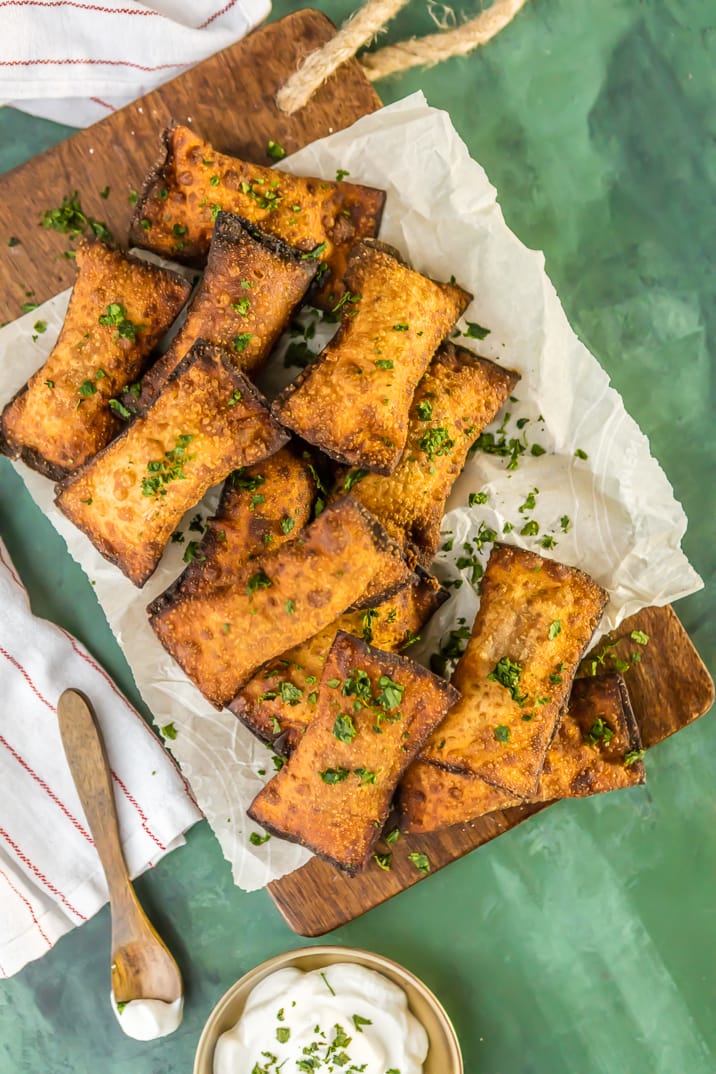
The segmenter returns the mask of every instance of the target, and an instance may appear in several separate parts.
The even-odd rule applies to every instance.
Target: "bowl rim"
[[[386,956],[363,948],[333,944],[319,944],[294,949],[277,954],[250,969],[229,987],[216,1003],[207,1017],[196,1047],[192,1074],[203,1074],[198,1062],[204,1059],[207,1048],[212,1047],[211,1061],[213,1071],[213,1049],[210,1038],[215,1034],[214,1047],[218,1038],[216,1024],[225,1010],[233,1001],[237,993],[251,983],[257,984],[269,974],[273,968],[291,966],[293,958],[300,962],[308,958],[324,958],[339,961],[342,956],[351,956],[379,972],[381,966],[389,969],[420,993],[434,1011],[444,1031],[447,1045],[451,1053],[454,1069],[444,1074],[464,1074],[463,1059],[456,1031],[450,1017],[438,998],[420,978],[401,964]]]

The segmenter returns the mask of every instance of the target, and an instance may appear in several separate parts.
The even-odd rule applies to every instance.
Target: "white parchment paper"
[[[461,617],[470,625],[479,603],[470,581],[473,568],[456,567],[467,546],[484,566],[490,545],[477,552],[473,542],[482,523],[502,535],[505,524],[515,527],[502,539],[584,569],[610,592],[603,628],[611,628],[643,606],[667,604],[702,587],[680,548],[687,521],[659,464],[650,455],[648,441],[628,414],[602,368],[573,333],[545,271],[543,255],[525,248],[506,226],[485,172],[469,155],[446,113],[430,108],[418,93],[300,151],[280,166],[300,174],[333,177],[338,168],[348,171],[352,180],[386,189],[387,199],[380,237],[397,247],[415,268],[441,280],[453,276],[476,296],[465,318],[490,330],[484,341],[462,338],[458,342],[522,374],[513,399],[490,429],[525,445],[517,470],[508,470],[509,458],[478,452],[470,459],[451,496],[442,529],[452,550],[440,552],[435,570],[445,581],[461,582],[412,653],[425,660]],[[166,654],[149,627],[144,609],[181,571],[183,545],[171,545],[151,581],[139,592],[54,508],[52,483],[22,465],[16,465],[33,497],[66,541],[69,550],[96,586],[97,595],[159,729],[172,724],[177,736],[168,741],[215,833],[239,886],[251,891],[302,865],[308,853],[275,838],[259,846],[252,845],[245,809],[273,770],[270,753],[228,712],[216,713]],[[0,330],[0,406],[41,366],[52,348],[65,314],[69,291]],[[469,493],[486,493],[487,501],[468,508]],[[268,382],[286,379],[278,358]],[[198,509],[206,516],[217,500],[213,492]],[[47,321],[47,331],[33,339],[35,321]],[[537,534],[521,535],[527,521],[539,524]],[[519,511],[533,492],[535,507]]]

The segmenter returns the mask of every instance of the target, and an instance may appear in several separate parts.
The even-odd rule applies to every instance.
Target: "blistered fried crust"
[[[575,680],[567,710],[546,756],[538,791],[530,801],[539,802],[588,796],[644,783],[645,776],[639,732],[623,678],[616,673],[603,676]],[[462,823],[499,809],[521,804],[525,801],[497,788],[474,776],[455,774],[417,759],[405,773],[398,790],[399,807],[403,816],[402,828],[407,831],[424,833]]]
[[[287,441],[284,433],[271,418],[263,399],[243,375],[235,370],[220,348],[198,342],[172,374],[165,389],[146,415],[129,425],[123,434],[58,488],[57,505],[89,538],[104,557],[116,564],[138,586],[142,586],[155,568],[170,537],[185,511],[195,505],[210,487],[224,479],[232,470],[272,454]]]
[[[352,875],[368,862],[387,818],[396,784],[428,734],[457,696],[452,686],[408,659],[374,649],[348,633],[338,633],[325,663],[315,717],[286,765],[255,798],[247,813],[266,830],[310,849]]]
[[[382,248],[360,242],[351,254],[345,282],[352,299],[343,305],[341,328],[316,359],[277,399],[272,407],[279,420],[339,462],[388,475],[396,469],[407,440],[410,404],[417,385],[441,340],[447,335],[471,298],[457,285],[436,282],[404,266]]]
[[[242,217],[315,259],[329,264],[331,281],[324,293],[339,290],[349,248],[359,239],[376,235],[385,199],[385,192],[351,183],[301,177],[219,153],[188,127],[172,126],[162,133],[166,151],[159,165],[149,174],[131,222],[130,241],[178,261],[202,265],[209,246],[214,219],[221,209]]]
[[[392,597],[375,608],[359,612],[347,612],[313,637],[286,652],[268,664],[250,680],[229,706],[258,737],[273,745],[275,751],[288,755],[295,748],[315,714],[317,702],[317,687],[329,651],[339,631],[360,636],[375,647],[385,651],[400,651],[415,641],[424,624],[448,595],[432,577],[417,576]]]
[[[182,603],[187,615],[192,614],[192,602],[196,596],[231,584],[249,560],[292,539],[309,523],[317,489],[308,462],[293,446],[286,446],[270,457],[257,464],[234,471],[225,481],[216,515],[207,520],[205,536],[194,550],[189,565],[163,596],[165,611]]]
[[[167,351],[148,371],[142,380],[139,407],[145,411],[161,389],[169,374],[198,338],[223,346],[231,355],[235,366],[252,380],[263,365],[315,276],[318,265],[316,261],[302,259],[299,253],[277,238],[264,234],[230,213],[219,213],[214,227],[207,265],[198,289],[189,306],[185,322]]]
[[[428,566],[437,552],[445,504],[454,483],[462,469],[469,449],[484,428],[494,418],[520,378],[516,372],[501,369],[494,363],[449,343],[443,343],[418,386],[410,406],[407,442],[396,470],[389,477],[371,473],[364,476],[352,469],[345,475],[342,484],[379,519],[386,529],[407,551],[414,549],[420,562]]]
[[[383,572],[395,557],[402,558],[399,550],[375,519],[348,496],[330,506],[292,541],[247,563],[229,585],[195,598],[189,615],[183,607],[172,608],[172,594],[160,596],[149,607],[150,623],[164,646],[208,699],[219,708],[229,703],[260,666],[325,628],[342,613],[374,576]]]
[[[171,324],[188,297],[190,286],[183,278],[96,242],[80,244],[76,256],[78,273],[60,335],[44,366],[36,372],[3,411],[0,427],[0,450],[58,481],[72,472],[103,448],[121,428],[122,422],[109,404],[128,382],[138,377],[152,349]]]
[[[471,638],[451,680],[463,696],[423,751],[424,759],[455,772],[471,773],[523,799],[535,795],[544,761],[580,659],[595,630],[607,600],[607,593],[585,573],[512,546],[494,546],[481,585],[481,602]]]

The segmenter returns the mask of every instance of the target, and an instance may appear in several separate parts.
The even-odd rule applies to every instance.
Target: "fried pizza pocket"
[[[519,797],[528,798],[536,794],[542,768],[580,660],[593,635],[607,600],[607,593],[584,572],[512,546],[494,545],[481,585],[481,600],[471,637],[451,680],[462,695],[442,726],[428,741],[422,758],[450,771],[475,775]]]
[[[370,858],[389,813],[395,786],[428,734],[458,695],[449,684],[409,659],[372,648],[350,634],[339,632],[330,650],[321,679],[316,714],[290,759],[255,798],[247,813],[267,831],[307,847],[351,875],[363,868]]]
[[[451,343],[443,343],[419,383],[410,407],[407,443],[397,467],[390,477],[353,469],[344,476],[342,484],[379,519],[386,529],[408,552],[412,550],[421,564],[427,568],[438,550],[441,523],[447,498],[464,465],[469,449],[509,396],[518,380],[518,375]]]
[[[166,545],[186,510],[197,504],[207,490],[224,479],[231,471],[274,453],[287,441],[284,433],[271,417],[264,400],[244,376],[236,371],[220,348],[198,342],[172,373],[166,387],[145,416],[138,418],[116,439],[75,474],[58,486],[57,505],[89,538],[105,558],[116,564],[140,588],[154,571]]]
[[[454,283],[438,283],[407,267],[383,247],[362,241],[352,251],[344,282],[353,300],[342,305],[342,326],[320,354],[274,402],[273,411],[279,420],[336,461],[382,474],[392,474],[399,462],[408,436],[409,414],[413,394],[440,342],[446,337],[472,297]]]
[[[188,606],[181,600],[176,605],[171,590],[149,604],[150,623],[161,642],[206,697],[218,708],[229,703],[262,665],[330,625],[375,578],[394,577],[394,560],[403,565],[403,584],[410,574],[400,551],[375,519],[348,496],[326,508],[315,521],[274,552],[268,551],[247,562],[227,586],[198,595]]]
[[[141,373],[152,350],[175,318],[188,297],[191,285],[183,278],[95,241],[79,245],[76,256],[78,271],[62,330],[48,359],[4,409],[0,423],[0,450],[57,481],[72,473],[103,448],[122,429],[122,408],[116,398],[125,386]]]

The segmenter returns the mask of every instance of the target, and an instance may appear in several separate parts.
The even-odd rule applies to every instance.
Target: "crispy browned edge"
[[[557,560],[548,559],[535,552],[502,542],[495,542],[491,553],[498,550],[505,550],[512,555],[519,553],[543,563],[547,563],[551,571],[566,572],[579,575],[589,587],[593,587],[601,592],[601,602],[592,633],[587,639],[576,661],[563,696],[563,700],[559,715],[555,721],[536,779],[535,788],[539,785],[544,759],[558,729],[561,717],[565,707],[580,663],[592,642],[594,631],[600,620],[609,599],[609,593],[586,572],[576,567],[572,567]],[[421,758],[426,763],[458,775],[466,774],[466,769],[457,765],[444,762],[431,758]],[[478,776],[485,781],[501,789],[506,789],[483,776]]]
[[[288,731],[283,732],[273,738],[262,733],[260,726],[249,718],[247,705],[240,691],[227,707],[237,716],[245,727],[257,738],[272,748],[274,752],[282,756],[289,757],[292,751],[287,748],[288,742]],[[449,594],[430,573],[419,566],[416,570],[416,577],[407,581],[404,586],[424,583],[431,579],[437,583],[434,589],[434,604],[425,621],[427,623],[444,602],[449,599]],[[384,599],[388,600],[401,590],[397,590]],[[378,651],[388,653],[392,650],[379,649]],[[282,659],[280,655],[268,663]],[[400,652],[395,655],[403,656],[406,654]],[[350,614],[350,608],[345,611]]]
[[[275,427],[276,443],[273,450],[277,450],[291,439],[272,417],[263,397],[254,386],[240,373],[236,371],[222,348],[199,339],[184,357],[168,379],[168,383],[178,379],[194,363],[218,359],[243,395],[251,400],[264,411],[271,424]],[[79,469],[55,485],[55,504],[77,528],[88,535],[87,530],[65,511],[61,499],[62,493],[83,476],[87,469],[101,462],[102,458],[122,440],[126,438],[135,425],[131,421],[119,435]],[[125,574],[121,556],[101,551],[103,558],[117,566]],[[138,589],[143,586],[156,568],[156,564],[138,581],[133,580]],[[150,420],[152,408],[159,403],[161,396],[158,397],[141,420]]]
[[[316,856],[328,862],[349,876],[354,876],[366,866],[379,839],[382,830],[391,813],[392,798],[396,787],[410,763],[415,759],[435,725],[425,728],[420,736],[416,738],[416,747],[413,753],[404,755],[404,761],[398,769],[393,790],[388,797],[380,825],[375,825],[375,837],[361,865],[347,865],[319,850],[315,849],[305,840],[264,822],[251,810],[262,792],[258,794],[247,810],[247,815],[267,831],[273,835],[311,850]],[[364,661],[371,659],[372,653],[379,654],[381,666],[395,669],[404,661],[410,663],[418,679],[431,678],[446,696],[445,712],[455,703],[459,696],[458,691],[445,680],[431,672],[422,665],[398,654],[374,649],[353,635],[339,631],[333,644],[344,638],[349,639],[357,653],[363,652],[363,657],[355,657]],[[326,665],[332,655],[329,651]]]
[[[172,157],[171,135],[173,130],[180,125],[175,119],[171,119],[159,136],[160,147],[157,158],[146,176],[129,225],[128,244],[134,244],[143,248],[148,248],[146,234],[141,226],[141,220],[145,214],[143,210],[155,188],[164,179]],[[375,195],[375,236],[379,231],[387,193],[379,188],[368,187],[363,184],[348,184],[372,191]],[[205,252],[183,257],[174,255],[174,260],[180,263],[201,268],[206,260]],[[226,157],[233,154],[221,153]],[[316,289],[320,281],[316,281]]]
[[[49,462],[38,452],[34,449],[23,446],[18,450],[13,449],[3,434],[4,424],[2,417],[5,410],[9,408],[15,401],[28,391],[28,381],[7,401],[0,414],[0,453],[12,459],[21,460],[32,469],[56,482],[60,482],[77,471],[69,471],[65,468]],[[185,284],[185,304],[191,290],[191,286],[185,278],[177,273],[162,267],[160,271]],[[129,253],[122,251],[124,257],[129,261],[147,266],[150,262]],[[100,243],[99,239],[88,239],[84,242],[88,245]],[[145,360],[145,368],[151,361],[151,351]]]
[[[300,252],[278,236],[262,231],[254,224],[237,214],[222,210],[217,215],[213,230],[206,268],[207,274],[211,269],[212,252],[217,248],[228,255],[240,238],[240,234],[243,230],[256,242],[278,258],[295,263],[297,267],[304,268],[307,279],[306,292],[289,314],[281,331],[285,329],[291,318],[304,302],[318,270],[320,262],[305,259]],[[162,355],[144,372],[139,396],[135,397],[129,392],[122,393],[121,402],[132,413],[146,413],[166,381],[166,376]],[[189,304],[189,310],[204,284],[205,275]]]

